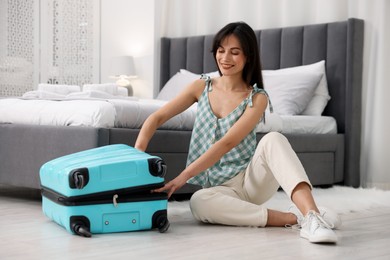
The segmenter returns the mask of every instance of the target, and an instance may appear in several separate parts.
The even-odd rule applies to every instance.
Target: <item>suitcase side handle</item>
[[[158,158],[150,158],[152,159],[148,159],[149,171],[153,176],[158,177],[165,177],[167,169],[167,167],[165,163],[162,159]]]

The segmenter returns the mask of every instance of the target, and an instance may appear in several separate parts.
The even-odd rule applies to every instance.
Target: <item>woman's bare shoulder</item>
[[[187,93],[191,93],[190,94],[197,97],[198,98],[200,97],[206,85],[205,80],[203,79],[197,79],[188,85],[186,89]]]
[[[256,94],[252,96],[252,103],[254,107],[263,111],[265,110],[268,104],[268,96],[263,92],[257,92]]]

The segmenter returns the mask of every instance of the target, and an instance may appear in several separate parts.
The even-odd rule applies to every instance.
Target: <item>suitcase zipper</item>
[[[157,184],[141,186],[133,188],[130,188],[114,190],[85,195],[76,196],[72,196],[68,197],[46,187],[42,187],[41,191],[42,195],[51,200],[61,205],[66,206],[81,206],[85,205],[108,204],[116,204],[130,202],[150,201],[157,200],[167,200],[167,193],[151,193],[150,191],[154,189],[162,187],[165,183],[160,183],[162,184]]]

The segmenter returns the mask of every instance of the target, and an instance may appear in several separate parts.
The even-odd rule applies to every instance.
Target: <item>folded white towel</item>
[[[114,83],[105,83],[103,84],[87,84],[83,85],[83,91],[90,91],[92,90],[105,92],[112,95],[118,95],[118,85]]]
[[[34,91],[29,91],[23,94],[22,97],[28,99],[61,99],[65,98],[66,95],[56,93],[48,91],[40,90],[36,90]]]
[[[55,93],[63,95],[66,95],[73,92],[80,92],[81,90],[80,86],[74,85],[66,85],[50,84],[40,83],[38,86],[38,90],[48,92]]]

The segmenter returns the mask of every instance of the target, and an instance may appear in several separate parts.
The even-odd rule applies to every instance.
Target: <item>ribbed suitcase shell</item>
[[[116,144],[92,149],[60,157],[44,164],[40,170],[40,176],[42,191],[42,205],[45,215],[64,227],[70,232],[85,236],[95,233],[118,232],[159,228],[160,232],[164,232],[169,226],[167,218],[167,198],[166,194],[149,193],[151,189],[163,186],[165,171],[165,165],[159,157],[153,156],[126,145]],[[79,233],[80,225],[82,229]]]
[[[159,158],[140,151],[130,146],[122,144],[115,144],[87,150],[60,157],[44,164],[40,170],[40,176],[41,186],[55,191],[65,196],[77,196],[107,191],[153,184],[164,183],[164,177],[152,176],[150,168],[149,160],[161,160]],[[88,183],[81,189],[72,188],[69,182],[70,174],[78,171],[82,171],[88,168],[89,176]]]

